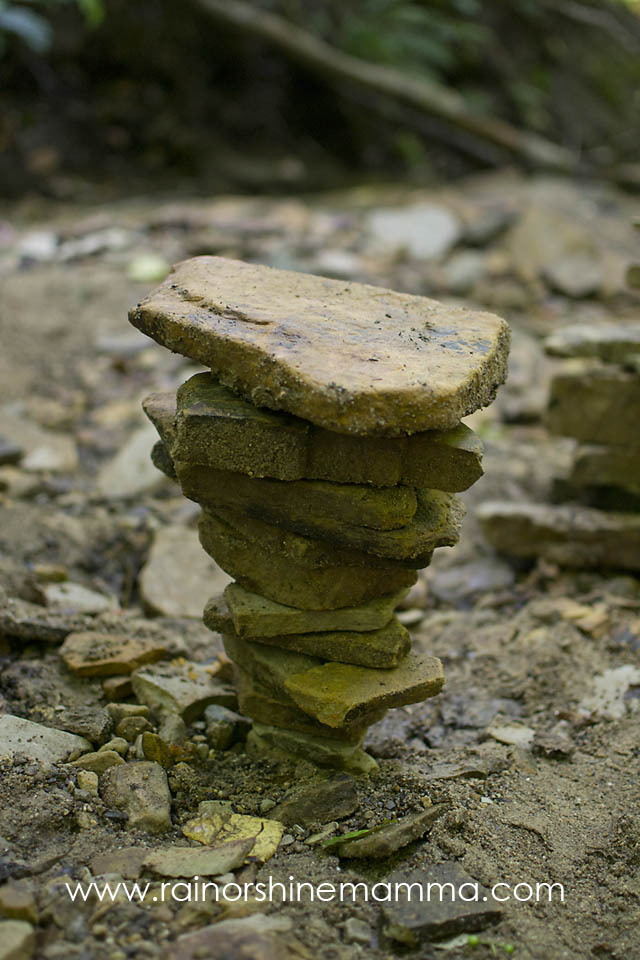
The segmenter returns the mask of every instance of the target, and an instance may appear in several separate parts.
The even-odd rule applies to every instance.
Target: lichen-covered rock
[[[347,607],[330,611],[316,611],[304,610],[278,603],[246,590],[235,582],[227,587],[223,598],[212,598],[205,610],[204,618],[207,626],[214,630],[226,629],[232,623],[234,631],[240,636],[264,638],[297,633],[305,634],[318,632],[359,630],[368,631],[376,630],[386,625],[391,620],[394,610],[406,594],[405,588],[396,594],[382,596],[353,607]],[[225,613],[222,602],[228,605]]]
[[[295,562],[280,553],[261,550],[256,543],[242,536],[236,527],[210,512],[202,514],[199,528],[201,541],[206,551],[215,557],[220,566],[231,576],[247,589],[265,596],[280,603],[317,610],[332,609],[354,605],[386,593],[394,593],[413,584],[417,577],[416,572],[399,566],[380,567],[350,566],[339,565],[314,567]]]
[[[131,323],[170,349],[210,366],[222,381],[257,405],[286,410],[333,431],[360,435],[392,436],[454,427],[460,419],[492,401],[505,375],[509,339],[507,323],[492,315],[443,305],[427,299],[354,283],[347,283],[214,257],[200,257],[179,264],[165,282],[129,313]]]

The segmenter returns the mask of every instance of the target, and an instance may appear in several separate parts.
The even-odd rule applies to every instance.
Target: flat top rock
[[[567,326],[553,333],[545,342],[545,350],[551,355],[565,357],[597,357],[606,361],[618,361],[633,353],[640,353],[640,323],[625,324],[621,323],[575,323]]]
[[[178,264],[168,279],[130,313],[131,323],[168,348],[210,366],[223,382],[258,406],[286,410],[330,430],[359,435],[388,436],[454,427],[462,417],[491,402],[506,373],[509,336],[507,324],[497,316],[444,305],[432,300],[356,283],[337,281],[214,257],[198,257]]]

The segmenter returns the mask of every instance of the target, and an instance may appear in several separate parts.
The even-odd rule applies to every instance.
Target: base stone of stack
[[[250,754],[268,754],[276,759],[289,760],[293,758],[305,760],[321,767],[327,767],[361,775],[373,772],[378,768],[377,761],[360,747],[334,740],[255,722],[247,738],[247,749]]]
[[[311,611],[281,604],[246,590],[237,583],[228,585],[223,595],[211,598],[204,612],[204,622],[209,628],[220,632],[230,628],[239,636],[247,638],[258,637],[262,639],[298,633],[303,634],[332,631],[373,631],[385,626],[392,618],[395,609],[406,595],[407,590],[403,589],[394,594],[378,597],[359,605],[328,611]]]
[[[398,567],[330,566],[314,567],[296,563],[284,556],[262,550],[219,517],[207,512],[201,518],[199,529],[201,542],[205,549],[229,575],[247,589],[283,604],[306,607],[312,610],[324,610],[352,606],[385,594],[393,593],[413,585],[418,577],[416,571]]]

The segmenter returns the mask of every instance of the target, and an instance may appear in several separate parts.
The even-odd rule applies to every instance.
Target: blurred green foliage
[[[50,50],[53,42],[53,28],[50,21],[50,16],[55,8],[65,4],[75,4],[82,14],[87,25],[93,27],[98,26],[103,20],[105,11],[102,0],[23,0],[19,3],[0,0],[0,56],[4,53],[11,39],[16,39],[24,44],[35,53],[44,54]]]

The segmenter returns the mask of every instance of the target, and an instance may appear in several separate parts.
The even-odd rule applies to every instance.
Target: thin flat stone
[[[223,875],[242,866],[255,843],[254,838],[238,838],[212,847],[187,847],[174,845],[156,850],[148,854],[141,865],[147,870],[163,877],[194,877]]]
[[[132,324],[167,347],[211,367],[222,381],[258,406],[282,409],[333,431],[360,435],[395,436],[431,429],[453,428],[461,418],[490,403],[506,375],[509,335],[506,323],[494,315],[445,306],[435,301],[365,285],[332,280],[214,257],[200,257],[178,264],[165,282],[129,313]]]
[[[342,770],[356,774],[367,774],[377,769],[377,762],[360,747],[325,737],[311,735],[296,731],[261,723],[255,723],[247,739],[247,749],[249,753],[268,753],[274,752],[283,759],[304,759],[318,766]]]
[[[382,718],[384,711],[379,711],[365,722],[354,723],[334,729],[318,723],[297,707],[293,700],[283,691],[276,694],[245,670],[234,663],[234,679],[239,707],[242,713],[256,721],[273,726],[280,727],[306,734],[332,739],[336,739],[348,744],[360,744],[364,738],[368,725]]]
[[[252,544],[257,552],[267,554],[276,559],[284,559],[308,568],[319,568],[341,566],[375,568],[403,567],[414,568],[418,565],[413,559],[407,560],[381,558],[369,553],[313,536],[298,533],[249,515],[234,508],[213,509],[205,507],[202,512],[199,527],[200,541],[207,553],[214,557],[213,544],[222,535],[223,529],[230,528],[234,539],[246,541]],[[431,558],[431,551],[426,555],[425,566]]]
[[[546,420],[548,428],[552,433],[572,437],[585,443],[639,447],[640,401],[640,375],[613,368],[595,369],[557,374],[552,380],[549,407]]]
[[[373,723],[373,716],[388,708],[420,701],[437,694],[444,683],[442,664],[435,658],[410,653],[394,669],[377,669],[334,662],[324,662],[319,658],[240,639],[234,635],[226,634],[224,638],[225,651],[229,657],[277,696],[289,696],[299,708],[322,724],[332,727],[339,727],[358,722]]]
[[[264,638],[295,633],[311,633],[338,630],[376,630],[386,625],[392,618],[393,612],[406,594],[406,588],[390,596],[379,597],[357,606],[328,611],[308,611],[276,603],[249,591],[234,583],[227,587],[224,594],[235,631],[239,636]]]
[[[481,930],[500,919],[503,909],[501,903],[492,897],[490,891],[479,884],[455,862],[423,865],[418,869],[409,871],[401,869],[387,876],[386,882],[399,893],[383,905],[384,931],[387,936],[403,945],[415,948],[423,941],[439,941],[460,933],[469,933]]]
[[[422,701],[439,693],[444,683],[444,675],[441,662],[435,658],[411,653],[401,661],[399,666],[389,670],[380,670],[340,663],[328,662],[297,673],[290,673],[285,682],[285,688],[300,708],[320,722],[329,726],[338,726],[364,716],[372,710],[383,708],[391,708]]]
[[[439,803],[417,813],[411,813],[371,831],[363,837],[348,839],[334,847],[340,858],[364,858],[383,859],[393,855],[396,851],[420,838],[428,831],[435,821],[449,809],[449,803]]]
[[[397,666],[401,659],[409,652],[411,644],[409,633],[395,617],[386,626],[373,631],[337,631],[306,634],[298,633],[268,638],[253,638],[254,640],[286,650],[290,650],[329,660],[376,668],[391,668]]]
[[[181,464],[176,461],[176,469],[184,495],[219,513],[225,507],[241,511],[248,516],[303,535],[329,541],[350,549],[396,559],[416,559],[438,547],[456,543],[464,508],[457,497],[440,491],[418,491],[418,501],[413,490],[407,487],[383,488],[386,496],[366,497],[367,492],[378,488],[310,481],[290,482],[248,478],[243,474]],[[352,491],[364,493],[365,497],[352,496]]]
[[[324,519],[329,516],[336,522],[384,531],[403,527],[410,523],[416,513],[417,501],[415,490],[408,486],[379,487],[357,484],[343,484],[313,480],[285,481],[263,478],[252,478],[243,473],[190,463],[185,463],[176,459],[174,465],[183,493],[188,498],[202,504],[227,505],[241,509],[253,516],[294,529],[322,529]]]
[[[633,490],[640,490],[640,433],[636,447],[625,447],[589,445],[580,446],[575,453],[572,467],[568,480],[570,484],[577,486],[604,485],[613,485]]]
[[[86,738],[60,730],[49,727],[12,715],[6,714],[0,716],[0,758],[12,758],[22,755],[39,762],[43,767],[48,768],[54,763],[66,761],[72,757],[92,751],[92,745]]]
[[[314,567],[292,561],[287,556],[259,548],[256,543],[241,536],[236,528],[210,513],[203,513],[199,527],[201,542],[205,549],[227,573],[247,589],[284,604],[317,610],[334,609],[355,605],[388,593],[394,593],[415,583],[417,576],[416,572],[399,566],[382,567],[348,566],[341,565]]]
[[[200,716],[208,705],[216,703],[233,708],[235,701],[233,692],[199,664],[189,663],[182,667],[166,666],[140,669],[132,675],[132,685],[136,698],[153,710],[161,714],[171,713],[181,715],[187,724]]]
[[[159,640],[149,637],[134,637],[85,631],[70,634],[65,640],[59,652],[68,668],[80,676],[103,676],[126,675],[143,665],[162,659],[168,652]]]
[[[640,571],[640,515],[628,513],[616,513],[572,505],[553,506],[541,504],[488,501],[477,507],[477,514],[487,538],[499,552],[516,557],[542,557],[561,566],[584,568],[614,568]]]
[[[462,423],[447,431],[428,431],[397,438],[363,438],[324,430],[296,417],[259,408],[235,395],[209,374],[195,374],[178,389],[178,416],[172,394],[153,394],[144,401],[143,406],[175,460],[240,472],[255,477],[267,477],[287,481],[309,479],[388,486],[400,483],[454,492],[465,490],[482,475],[482,443],[475,433]]]
[[[631,353],[640,353],[640,324],[604,323],[579,323],[570,325],[554,332],[545,342],[545,350],[553,356],[570,357],[597,357],[605,361],[614,362],[624,361]]]

